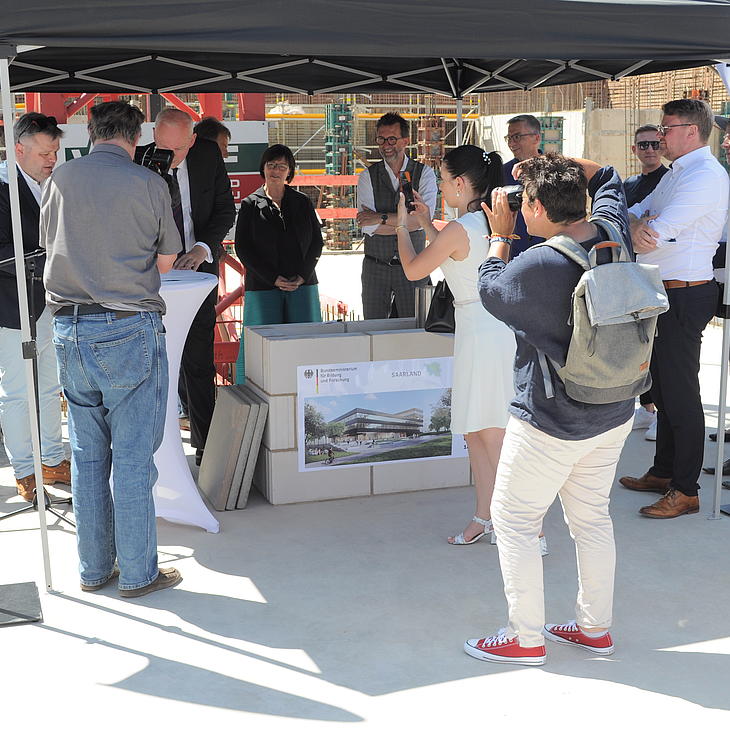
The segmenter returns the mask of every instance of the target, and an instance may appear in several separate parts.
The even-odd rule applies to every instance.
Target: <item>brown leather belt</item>
[[[694,281],[672,280],[663,280],[663,284],[665,289],[685,288],[697,286],[709,283],[710,280]]]

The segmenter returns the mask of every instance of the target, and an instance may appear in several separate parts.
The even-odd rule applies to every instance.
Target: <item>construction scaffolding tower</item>
[[[417,129],[417,156],[420,161],[438,171],[444,156],[445,151],[444,147],[446,134],[445,127],[445,120],[443,116],[427,115],[418,118]]]
[[[351,105],[344,103],[326,104],[325,115],[325,173],[331,175],[354,175],[353,132],[354,113]],[[355,222],[351,219],[331,219],[325,233],[325,245],[332,250],[348,250],[352,248],[352,241],[356,234]],[[324,195],[325,206],[333,208],[355,208],[355,196],[352,186],[339,185],[331,187]]]

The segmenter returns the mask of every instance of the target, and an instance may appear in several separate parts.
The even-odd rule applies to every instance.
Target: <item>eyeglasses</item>
[[[37,117],[31,117],[19,120],[15,129],[15,135],[17,141],[23,136],[30,134],[36,134],[51,128],[57,129],[57,119],[53,116],[41,116]]]
[[[518,133],[510,135],[506,135],[503,139],[507,142],[518,142],[522,137],[529,136],[538,135],[537,131],[532,133]]]
[[[386,137],[378,136],[374,139],[377,145],[383,145],[387,143],[389,145],[395,145],[397,141],[405,137],[398,137],[392,136]]]
[[[636,147],[640,150],[647,151],[650,146],[652,150],[659,150],[661,144],[660,141],[654,140],[652,141],[640,141],[636,143]]]
[[[657,126],[657,131],[660,136],[666,136],[669,129],[676,127],[681,127],[694,126],[694,123],[680,123],[682,124],[660,125]]]
[[[288,172],[289,170],[289,165],[286,163],[277,163],[269,162],[264,165],[267,170],[273,171]]]

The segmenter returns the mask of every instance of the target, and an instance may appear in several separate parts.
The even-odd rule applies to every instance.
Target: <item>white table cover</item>
[[[160,293],[166,304],[167,311],[163,319],[166,331],[167,349],[169,368],[169,385],[163,442],[155,454],[155,463],[158,470],[158,478],[153,491],[157,516],[172,522],[198,526],[213,534],[219,532],[219,523],[211,513],[199,494],[183,450],[178,417],[178,381],[182,352],[190,325],[203,300],[217,284],[217,277],[210,274],[185,270],[174,270],[163,275]]]

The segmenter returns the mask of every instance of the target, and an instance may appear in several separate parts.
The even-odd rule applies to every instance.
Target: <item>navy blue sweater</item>
[[[494,316],[509,326],[516,333],[517,345],[514,369],[515,397],[508,408],[511,414],[551,436],[564,440],[580,440],[594,437],[626,422],[633,416],[634,400],[598,405],[579,402],[568,397],[562,381],[550,368],[555,397],[546,399],[542,374],[538,359],[538,348],[562,367],[565,363],[573,327],[568,325],[572,293],[583,272],[581,267],[553,249],[547,247],[529,248],[508,264],[495,257],[489,258],[479,267],[479,290],[483,306]],[[624,241],[630,241],[627,212],[622,181],[612,167],[604,167],[593,176],[588,187],[593,202],[592,213],[614,223],[624,232]],[[582,243],[587,249],[604,237]]]

